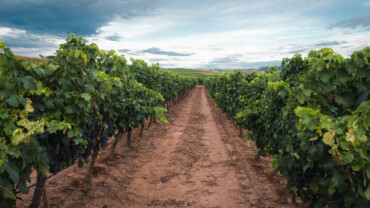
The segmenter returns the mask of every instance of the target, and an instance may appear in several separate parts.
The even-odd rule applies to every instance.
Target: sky
[[[291,57],[296,53],[306,56],[309,51],[329,47],[347,59],[353,52],[370,45],[370,0],[322,0],[318,1],[294,0],[137,0],[0,0],[0,39],[16,54],[34,57],[52,55],[71,33],[82,36],[91,43],[95,43],[103,50],[114,50],[128,58],[143,59],[150,64],[158,62],[163,68],[223,69],[250,68],[265,66],[280,65],[282,58]]]

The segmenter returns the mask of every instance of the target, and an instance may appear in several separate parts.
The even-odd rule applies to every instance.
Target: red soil
[[[214,101],[209,95],[204,86],[196,86],[185,98],[173,107],[167,115],[170,124],[159,123],[152,125],[150,129],[146,128],[142,137],[138,137],[139,130],[135,130],[133,134],[133,148],[129,150],[123,140],[116,148],[116,154],[112,160],[108,159],[110,148],[103,150],[99,155],[91,183],[84,185],[83,180],[87,170],[87,166],[82,168],[72,167],[66,170],[47,181],[47,191],[51,207],[177,207],[294,207],[292,203],[287,201],[286,182],[279,174],[272,176],[273,169],[268,158],[261,158],[258,163],[254,160],[257,150],[252,142],[247,142],[239,137],[239,131],[230,119],[218,109],[214,107]],[[24,199],[17,202],[17,207],[28,207],[32,198],[33,189],[29,195],[19,195]]]

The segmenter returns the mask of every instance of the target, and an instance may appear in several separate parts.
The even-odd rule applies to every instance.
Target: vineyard
[[[217,72],[209,70],[204,70],[186,69],[167,69],[167,70],[181,75],[193,77],[204,78],[208,76],[212,76],[216,74]]]
[[[259,153],[256,157],[269,155],[273,157],[272,166],[281,173],[288,182],[290,192],[295,193],[302,199],[305,204],[315,207],[323,207],[327,204],[331,207],[368,207],[370,198],[370,163],[369,159],[370,147],[369,133],[370,119],[370,103],[368,95],[370,91],[370,46],[360,51],[354,52],[349,59],[345,59],[331,49],[325,48],[317,51],[313,50],[304,59],[298,54],[291,58],[283,59],[281,72],[277,72],[277,68],[271,67],[264,74],[253,73],[244,75],[239,71],[207,78],[205,82],[212,96],[216,98],[218,106],[224,110],[240,127],[251,130],[247,138],[256,142]]]
[[[126,58],[111,51],[100,50],[98,46],[72,34],[60,46],[53,59],[31,59],[15,56],[4,42],[0,42],[0,207],[15,207],[22,197],[32,195],[28,202],[30,207],[48,206],[46,187],[47,181],[57,174],[73,169],[82,185],[93,183],[95,167],[104,162],[108,164],[106,174],[125,185],[107,184],[97,187],[105,190],[118,189],[121,197],[105,196],[107,200],[96,202],[93,207],[106,207],[110,203],[115,206],[204,207],[293,207],[299,204],[303,207],[368,207],[370,198],[370,144],[369,137],[370,115],[370,46],[355,52],[347,60],[329,48],[311,51],[305,59],[298,54],[291,58],[283,59],[280,72],[275,66],[262,73],[255,72],[246,74],[239,71],[211,74],[203,72],[162,70],[159,64],[148,65],[144,60],[132,59],[128,68]],[[90,207],[76,203],[94,203],[94,194],[82,194],[88,191],[76,189],[78,198],[69,200],[53,198],[55,207]],[[148,141],[132,139],[141,138],[143,134],[155,141],[157,146],[144,148]],[[70,186],[69,179],[61,177],[63,181],[59,186]],[[129,154],[141,148],[146,150],[134,156]],[[283,191],[292,195],[291,199],[285,199]],[[128,169],[126,177],[119,171]],[[122,142],[128,148],[123,153]],[[98,160],[102,153],[105,159]],[[247,133],[247,144],[243,139]]]
[[[0,186],[1,190],[0,201],[0,207],[14,207],[17,193],[27,194],[29,190],[26,184],[30,179],[31,170],[37,170],[37,186],[31,206],[38,208],[47,172],[56,173],[77,162],[80,167],[89,162],[89,171],[86,176],[86,181],[90,180],[99,149],[106,147],[109,138],[114,137],[114,142],[111,149],[112,155],[123,133],[127,133],[127,143],[130,147],[130,132],[141,125],[143,126],[148,119],[167,122],[164,114],[169,107],[197,83],[195,79],[160,70],[159,65],[147,66],[143,61],[134,60],[130,70],[126,65],[126,59],[112,51],[100,50],[96,44],[89,44],[81,37],[70,35],[57,51],[54,59],[42,62],[18,61],[4,43],[0,41],[0,48],[2,52],[0,56],[0,130]]]

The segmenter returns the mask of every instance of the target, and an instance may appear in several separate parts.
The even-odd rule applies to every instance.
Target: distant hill
[[[173,72],[184,73],[199,73],[208,74],[212,74],[220,72],[222,72],[235,71],[239,69],[197,69],[181,68],[160,68],[163,70],[168,70]],[[270,66],[261,66],[259,67],[250,68],[244,69],[240,69],[241,71],[245,72],[262,71],[266,71]],[[281,68],[281,66],[277,66],[279,71]],[[130,65],[126,65],[129,67],[130,67]]]
[[[243,69],[239,69],[244,72],[260,71],[265,71],[270,67],[272,66],[261,66],[259,67],[253,68]],[[223,72],[232,71],[239,70],[237,69],[212,69],[219,72]],[[277,66],[278,70],[282,69],[281,68],[281,66]]]

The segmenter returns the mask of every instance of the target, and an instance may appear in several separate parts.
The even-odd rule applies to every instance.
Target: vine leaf
[[[8,188],[1,186],[0,186],[2,190],[3,195],[5,198],[9,198],[15,200],[16,200],[16,198],[15,194],[11,192]]]
[[[368,185],[368,186],[364,193],[365,197],[369,200],[370,200],[370,185]]]
[[[19,176],[17,171],[8,166],[5,166],[5,169],[9,175],[12,180],[16,183],[20,182],[19,181]]]
[[[331,146],[335,145],[334,144],[334,140],[335,132],[334,130],[329,130],[331,131],[326,132],[323,137],[322,140],[324,143],[325,144]]]

